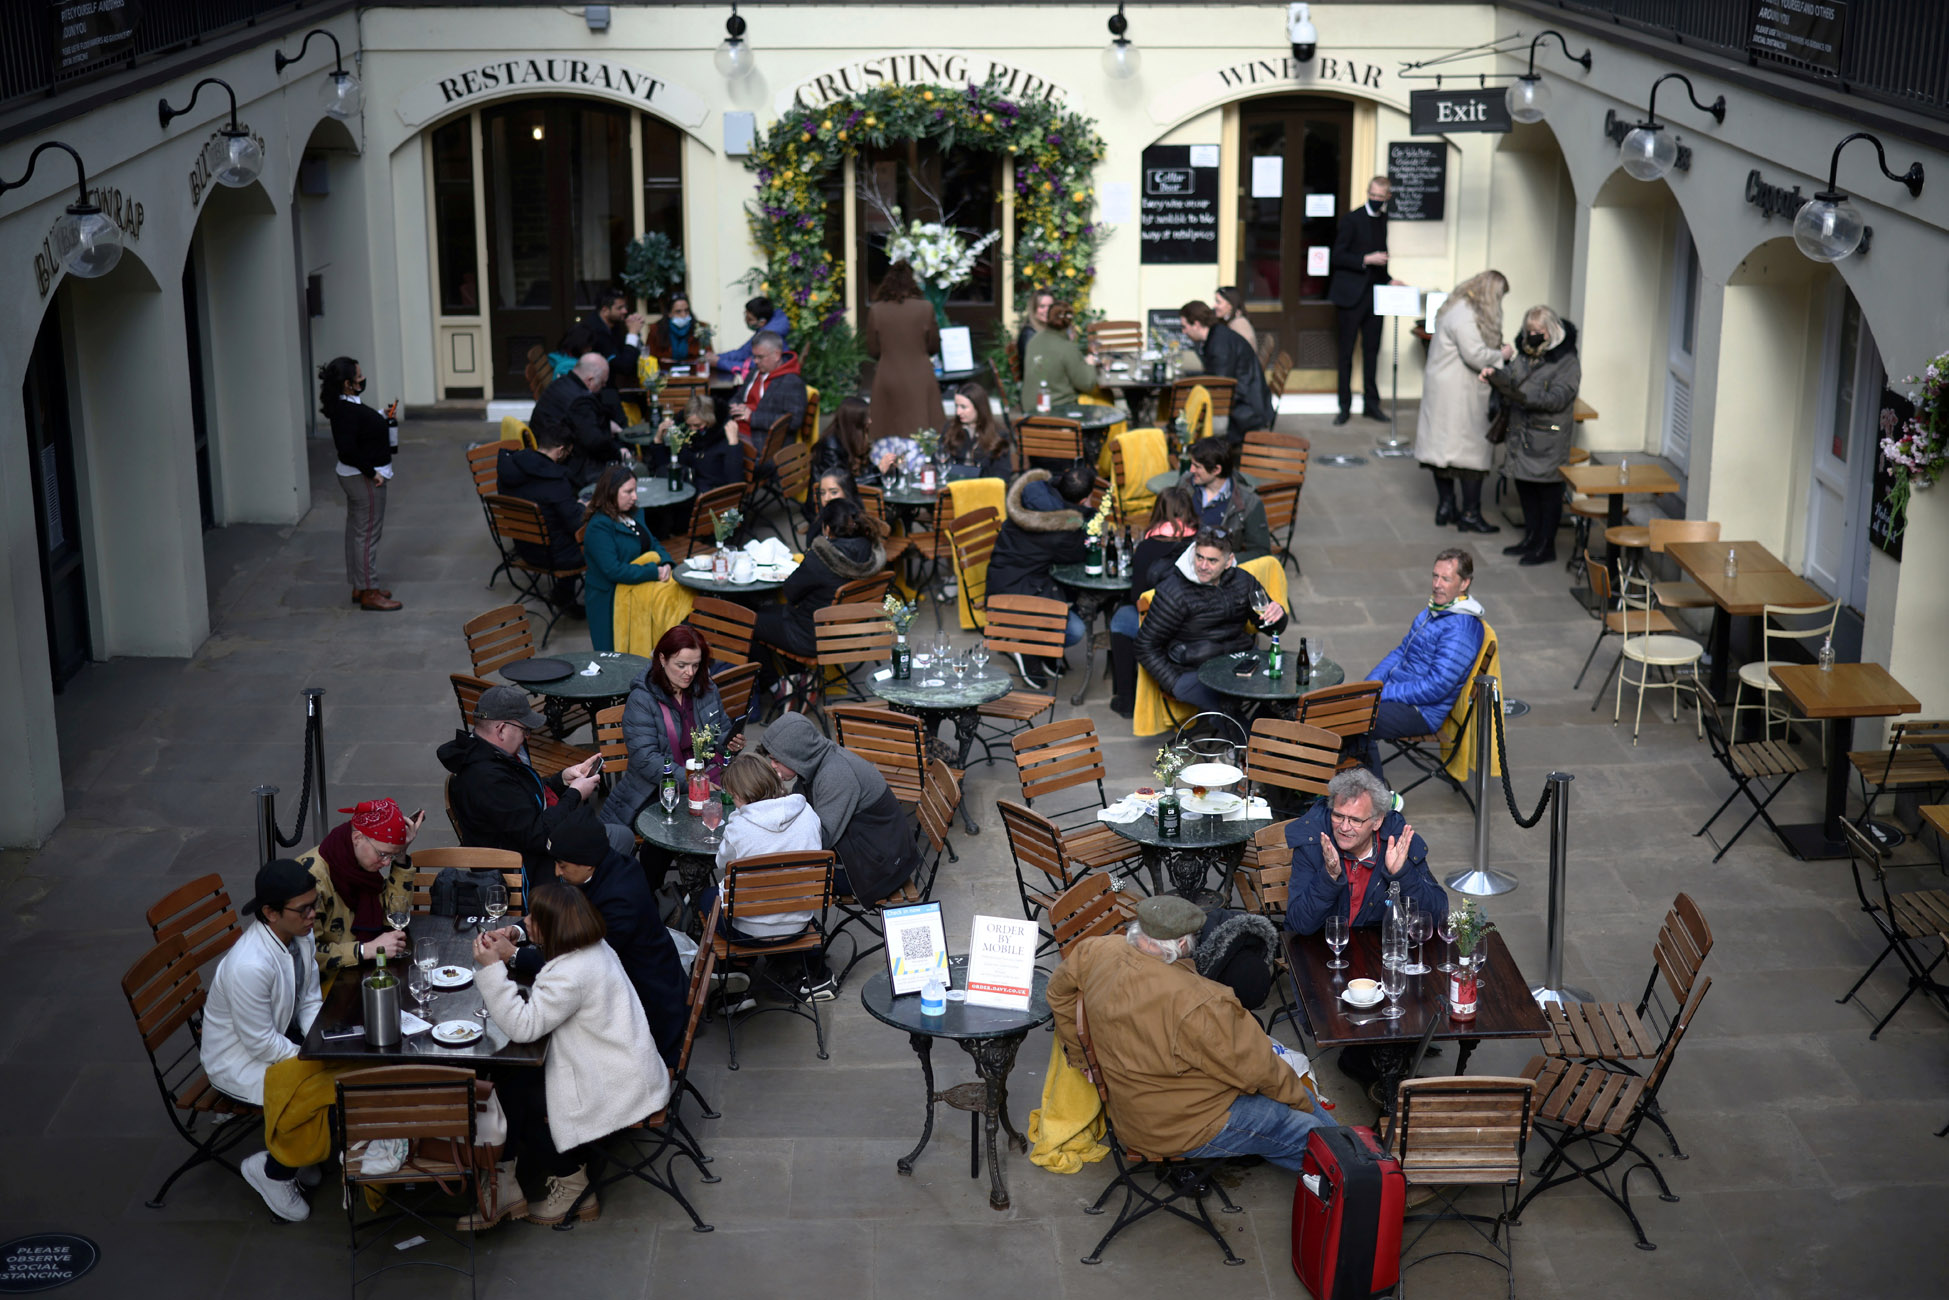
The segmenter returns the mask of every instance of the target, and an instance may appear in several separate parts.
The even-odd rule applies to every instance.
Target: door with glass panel
[[[1886,380],[1877,348],[1854,296],[1836,279],[1832,289],[1825,352],[1824,400],[1816,410],[1804,572],[1810,582],[1857,610],[1865,610],[1868,542],[1866,525],[1878,433],[1880,394]]]
[[[896,208],[902,225],[916,220],[944,222],[956,228],[969,245],[998,228],[1001,219],[1000,158],[995,153],[959,147],[943,151],[937,142],[915,140],[860,151],[855,166],[857,237],[855,265],[864,270],[853,290],[860,304],[869,307],[891,262],[886,250]],[[1001,309],[999,287],[1002,265],[1000,240],[994,241],[977,257],[968,279],[951,289],[944,308],[950,324],[968,326],[977,354],[999,323]],[[828,230],[835,224],[829,215]]]
[[[630,114],[627,109],[576,99],[533,99],[487,108],[482,115],[487,228],[490,325],[495,358],[494,387],[497,397],[528,396],[524,373],[531,346],[553,351],[574,321],[593,309],[595,292],[617,282],[632,233]]]
[[[1335,312],[1327,298],[1327,254],[1352,187],[1350,151],[1354,110],[1346,101],[1311,96],[1279,96],[1241,104],[1238,188],[1238,261],[1231,279],[1245,295],[1248,311],[1262,339],[1272,334],[1271,356],[1288,351],[1297,370],[1335,370]]]

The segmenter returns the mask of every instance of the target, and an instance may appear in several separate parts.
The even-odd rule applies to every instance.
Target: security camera
[[[1316,52],[1318,38],[1316,29],[1310,18],[1310,5],[1306,3],[1290,3],[1287,8],[1287,27],[1294,61],[1301,63],[1311,62]]]

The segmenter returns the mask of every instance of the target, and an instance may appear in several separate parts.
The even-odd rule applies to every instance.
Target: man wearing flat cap
[[[1087,1029],[1110,1097],[1111,1121],[1124,1144],[1149,1156],[1257,1156],[1296,1172],[1311,1130],[1334,1123],[1229,988],[1198,975],[1191,955],[1206,918],[1202,909],[1179,896],[1161,895],[1143,901],[1126,933],[1082,940],[1071,948],[1046,987],[1057,1033],[1073,1066],[1087,1067],[1078,1032],[1079,1016]]]
[[[449,796],[463,845],[518,851],[531,883],[551,879],[554,859],[547,847],[548,837],[581,808],[593,804],[601,760],[599,755],[544,779],[527,761],[525,747],[528,733],[544,728],[545,720],[531,708],[526,693],[518,687],[504,684],[483,691],[476,706],[474,726],[438,748],[438,759],[452,775]],[[635,838],[626,825],[606,828],[619,852],[632,852]]]

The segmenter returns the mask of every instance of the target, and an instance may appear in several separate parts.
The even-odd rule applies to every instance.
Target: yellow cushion
[[[531,450],[537,446],[529,424],[515,416],[503,416],[501,423],[501,440],[505,442],[518,442]]]

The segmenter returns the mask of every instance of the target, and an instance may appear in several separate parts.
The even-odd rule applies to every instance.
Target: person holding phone
[[[394,472],[391,464],[393,449],[387,415],[363,404],[366,377],[357,359],[341,355],[319,368],[321,412],[328,418],[337,455],[336,476],[346,497],[345,560],[352,602],[365,610],[390,611],[403,607],[388,590],[376,588],[377,551],[383,528],[387,490]]]
[[[410,912],[414,872],[408,852],[425,819],[423,808],[408,819],[394,799],[385,798],[338,810],[353,816],[329,832],[317,846],[297,859],[310,873],[319,893],[313,931],[319,970],[326,976],[345,966],[356,967],[382,953],[396,959],[407,947],[405,931],[391,924],[387,917]]]
[[[502,685],[485,690],[476,704],[474,726],[441,746],[436,755],[451,775],[449,802],[463,846],[508,849],[522,854],[524,870],[530,881],[552,878],[554,860],[547,847],[548,838],[566,819],[595,802],[601,763],[600,754],[544,779],[526,759],[527,735],[547,725],[518,686]],[[627,826],[607,825],[611,841],[623,853],[634,851],[634,836]]]

